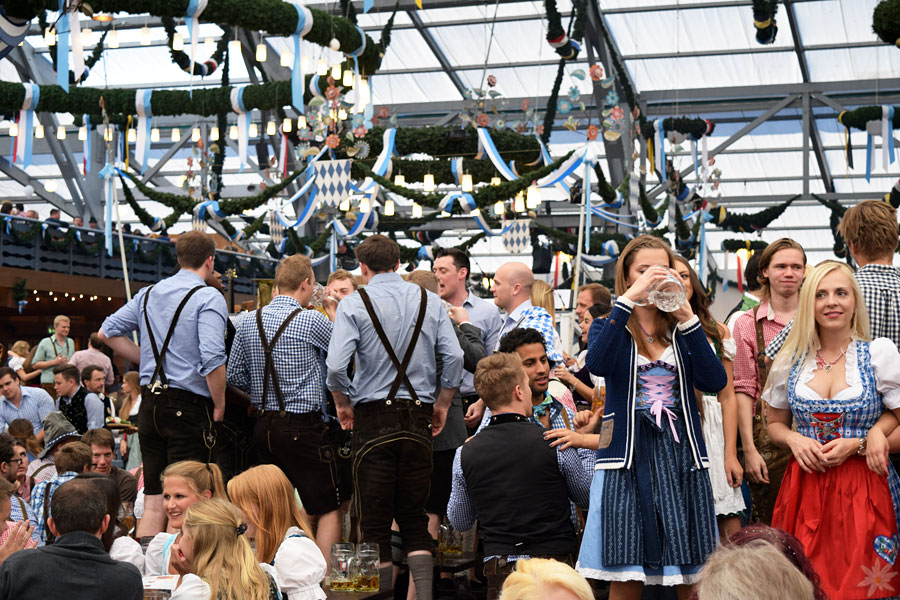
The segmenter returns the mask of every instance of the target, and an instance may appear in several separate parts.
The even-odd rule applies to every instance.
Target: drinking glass
[[[666,277],[653,283],[648,289],[645,297],[634,303],[639,306],[645,306],[649,304],[653,304],[660,310],[667,312],[673,312],[682,306],[686,300],[686,293],[683,285],[680,279],[669,271],[666,267],[660,266],[654,266],[650,269],[658,270],[662,270],[666,272]]]
[[[313,288],[313,293],[309,305],[316,307],[322,307],[324,300],[326,295],[324,286],[318,283],[316,283]]]
[[[352,567],[353,560],[355,557],[354,544],[350,543],[336,543],[332,545],[331,560],[330,589],[334,591],[349,591],[353,590]]]
[[[376,543],[359,543],[357,549],[357,559],[354,590],[362,592],[377,592],[380,587],[380,562],[379,545]]]
[[[445,518],[443,523],[440,528],[439,537],[439,553],[451,555],[455,555],[462,554],[462,539],[460,533],[451,527],[448,520]]]
[[[118,512],[118,519],[129,535],[131,535],[134,529],[135,523],[134,511],[132,502],[122,502]]]

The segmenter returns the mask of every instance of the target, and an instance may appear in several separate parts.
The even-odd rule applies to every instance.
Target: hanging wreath
[[[202,63],[192,62],[189,54],[181,50],[174,50],[175,22],[172,17],[162,17],[161,22],[167,34],[169,50],[173,63],[187,73],[203,77],[211,75],[223,61],[227,46],[228,40],[231,36],[231,27],[226,24],[223,28],[223,33],[217,42],[215,50],[210,58]]]
[[[727,239],[722,241],[721,246],[721,250],[728,252],[735,252],[744,249],[751,251],[763,250],[767,247],[768,243],[761,240],[749,240]]]
[[[846,127],[850,127],[862,131],[866,131],[867,122],[876,121],[880,121],[883,117],[883,110],[881,106],[868,106],[841,112],[838,117],[839,122]],[[893,129],[900,128],[900,107],[895,107],[892,125]]]
[[[763,229],[780,216],[800,196],[799,194],[778,205],[767,208],[757,213],[749,214],[739,214],[728,211],[722,207],[717,207],[718,212],[713,214],[715,223],[719,228],[729,230],[738,233],[748,233]]]
[[[882,0],[875,8],[873,14],[873,29],[880,39],[888,44],[893,44],[900,47],[900,0]]]
[[[758,43],[766,45],[774,43],[778,29],[774,18],[777,11],[777,0],[752,0],[753,10],[754,25],[756,29],[756,38]]]

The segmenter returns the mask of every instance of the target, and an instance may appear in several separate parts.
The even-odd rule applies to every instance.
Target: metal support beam
[[[443,51],[415,10],[407,10],[407,14],[415,27],[438,61],[442,68],[462,97],[465,98],[465,93],[466,87],[454,69],[449,62]]]
[[[168,162],[190,139],[190,135],[183,135],[178,142],[174,142],[162,157],[151,167],[148,170],[142,178],[142,183],[147,184],[153,180],[154,185],[164,185],[164,183],[154,180],[159,172]]]
[[[745,135],[766,121],[775,114],[794,103],[797,99],[797,95],[789,95],[788,97],[781,100],[761,115],[746,125],[742,128],[709,152],[709,157],[712,158],[730,146]],[[649,199],[655,197],[664,190],[664,185],[658,185],[647,193]],[[693,164],[679,172],[682,177],[693,171]]]
[[[31,185],[34,190],[34,194],[62,211],[69,213],[71,211],[71,207],[66,200],[54,192],[48,192],[44,184],[31,176],[25,171],[10,163],[6,157],[0,156],[0,171],[8,176],[22,186]]]

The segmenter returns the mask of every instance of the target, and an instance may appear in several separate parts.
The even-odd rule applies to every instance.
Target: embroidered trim
[[[586,578],[604,581],[613,581],[617,582],[634,581],[639,581],[649,585],[659,585],[667,587],[679,585],[687,585],[696,583],[699,579],[699,573],[693,574],[687,574],[665,575],[664,576],[654,575],[649,576],[641,571],[635,571],[613,572],[576,566],[576,571]]]

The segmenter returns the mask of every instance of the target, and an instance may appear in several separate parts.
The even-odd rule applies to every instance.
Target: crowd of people
[[[505,262],[493,276],[493,303],[471,293],[468,255],[454,248],[438,251],[431,270],[399,275],[400,249],[387,237],[372,234],[355,249],[362,276],[339,270],[329,276],[323,301],[313,305],[315,278],[309,258],[295,254],[278,264],[271,303],[230,318],[214,263],[213,240],[197,231],[181,234],[175,244],[180,271],[140,291],[76,351],[67,316],[56,317],[52,334],[31,347],[23,340],[11,345],[0,379],[0,514],[0,597],[36,598],[64,585],[72,598],[93,597],[102,590],[118,598],[142,598],[142,576],[177,576],[173,599],[324,598],[333,546],[347,540],[377,544],[381,566],[402,565],[410,573],[408,597],[429,600],[450,581],[435,579],[435,554],[442,529],[453,527],[483,562],[470,585],[484,581],[487,599],[590,598],[602,588],[615,600],[641,598],[646,585],[673,588],[678,598],[891,598],[899,595],[900,480],[888,456],[900,446],[900,271],[891,265],[898,242],[897,215],[888,203],[870,200],[848,210],[839,226],[858,270],[830,259],[812,267],[799,243],[784,237],[755,254],[746,267],[747,291],[728,319],[718,322],[698,273],[661,238],[645,235],[632,239],[619,255],[612,292],[596,282],[578,287],[573,310],[579,334],[573,348],[562,347],[553,289],[521,262]],[[668,313],[647,299],[650,289],[672,276],[685,288],[685,303]],[[136,366],[118,382],[110,356]]]

